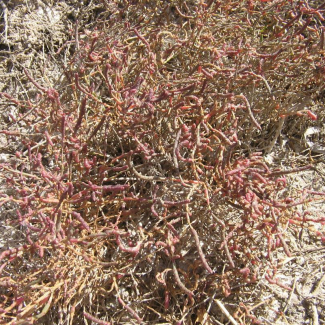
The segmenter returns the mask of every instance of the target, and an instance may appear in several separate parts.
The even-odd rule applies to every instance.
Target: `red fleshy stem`
[[[150,46],[146,39],[141,35],[140,34],[137,30],[137,29],[134,28],[133,30],[137,37],[146,45],[149,50],[150,48]]]
[[[90,228],[86,221],[82,218],[80,214],[74,211],[70,214],[74,217],[80,222],[84,229],[87,229],[85,230],[90,231]]]
[[[74,136],[75,136],[77,132],[81,125],[82,120],[86,110],[85,110],[87,99],[87,97],[85,97],[82,101],[80,106],[78,119],[75,126],[74,131]]]
[[[129,306],[119,297],[118,298],[119,303],[124,307],[122,308],[124,308],[137,320],[138,324],[142,324],[143,323],[143,319],[139,316],[135,310],[134,310]]]
[[[111,323],[109,322],[104,321],[97,318],[93,316],[86,312],[83,312],[83,313],[85,317],[86,318],[91,321],[96,323],[100,325],[111,325]]]
[[[174,260],[173,263],[173,272],[175,280],[179,287],[192,299],[193,295],[193,292],[187,288],[186,287],[180,279],[175,262]]]

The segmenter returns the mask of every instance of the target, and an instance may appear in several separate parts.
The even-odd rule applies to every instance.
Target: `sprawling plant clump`
[[[1,195],[1,204],[8,212],[8,223],[17,225],[26,241],[1,253],[1,284],[0,311],[2,324],[38,323],[50,311],[58,324],[81,324],[85,318],[99,324],[120,323],[134,321],[141,323],[186,323],[197,314],[204,303],[235,294],[241,287],[252,285],[263,275],[270,283],[290,288],[277,279],[278,252],[291,256],[290,238],[312,222],[318,224],[318,235],[322,236],[323,217],[304,213],[297,208],[323,196],[308,189],[288,191],[287,174],[310,169],[310,165],[273,170],[264,160],[263,153],[271,152],[288,117],[317,119],[312,109],[318,98],[324,79],[324,48],[323,5],[306,1],[246,1],[128,1],[104,1],[109,18],[104,13],[95,30],[80,32],[58,50],[58,57],[68,49],[70,53],[69,64],[64,67],[64,78],[57,87],[48,87],[26,68],[25,73],[38,95],[31,99],[2,93],[2,97],[20,112],[5,131],[9,142],[18,144],[10,160],[1,164],[0,171],[7,184]],[[259,322],[255,314],[242,306],[231,316],[233,321]]]

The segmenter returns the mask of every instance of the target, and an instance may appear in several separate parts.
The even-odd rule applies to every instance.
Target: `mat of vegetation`
[[[2,6],[1,66],[0,191],[1,232],[0,269],[0,324],[321,324],[325,324],[324,259],[325,226],[324,203],[324,151],[325,4],[320,1],[255,0],[243,1],[145,1],[3,1]]]

